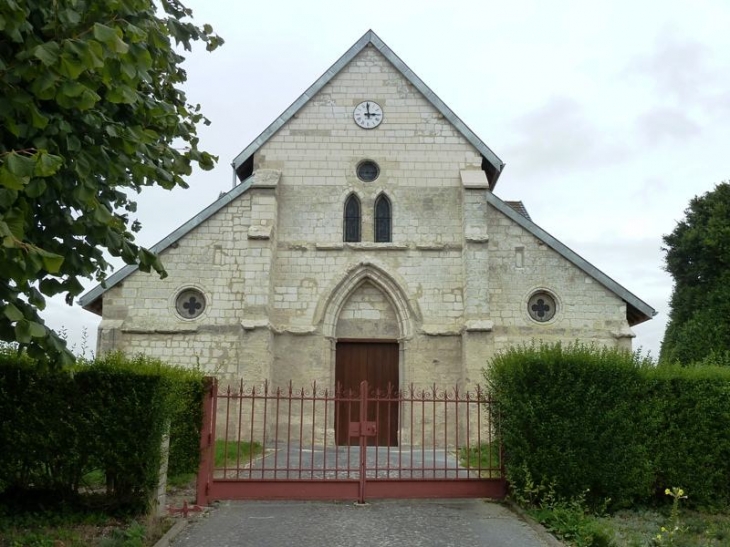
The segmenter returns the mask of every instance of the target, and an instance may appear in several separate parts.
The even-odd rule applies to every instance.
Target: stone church
[[[369,31],[359,40],[232,162],[237,179],[235,187],[154,246],[170,275],[164,279],[125,266],[80,299],[82,307],[101,316],[97,351],[144,352],[173,364],[197,366],[220,377],[301,385],[357,385],[362,378],[379,385],[467,385],[479,382],[490,357],[509,346],[533,340],[591,342],[610,347],[631,348],[632,326],[652,318],[656,311],[538,226],[520,202],[504,202],[494,193],[504,164],[375,33]]]

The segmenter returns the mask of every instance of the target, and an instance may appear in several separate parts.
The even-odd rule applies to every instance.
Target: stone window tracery
[[[205,310],[207,305],[205,296],[199,289],[189,288],[180,292],[177,296],[175,302],[175,309],[179,316],[185,319],[194,319],[200,316]]]
[[[556,313],[557,309],[556,299],[546,291],[541,290],[534,293],[529,299],[527,309],[529,316],[534,320],[538,322],[547,322],[553,319]]]

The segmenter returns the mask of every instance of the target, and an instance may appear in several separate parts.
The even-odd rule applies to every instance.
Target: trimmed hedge
[[[647,401],[651,406],[655,416],[651,423],[656,428],[646,441],[653,458],[656,493],[662,497],[665,487],[680,486],[688,493],[689,504],[714,508],[730,506],[730,368],[698,366],[694,367],[659,367],[648,372],[645,376],[647,387]]]
[[[84,490],[83,477],[91,471],[100,470],[106,478],[104,504],[109,507],[137,512],[144,511],[157,484],[161,453],[161,441],[169,423],[171,435],[170,467],[173,472],[194,472],[197,468],[203,387],[202,374],[165,366],[159,361],[142,357],[127,359],[120,355],[111,355],[88,364],[65,369],[53,368],[46,370],[21,355],[4,352],[0,354],[0,415],[10,417],[0,424],[0,494],[39,493],[47,499],[68,501],[77,500]]]
[[[556,494],[565,499],[577,499],[584,494],[589,505],[598,507],[610,497],[610,507],[616,508],[663,499],[665,487],[681,486],[690,494],[689,503],[696,505],[727,505],[730,497],[730,369],[714,367],[654,367],[651,360],[628,352],[573,344],[566,346],[556,344],[513,348],[493,360],[485,375],[500,412],[500,432],[504,446],[508,478],[513,488],[522,493],[535,488],[535,484],[552,485]]]

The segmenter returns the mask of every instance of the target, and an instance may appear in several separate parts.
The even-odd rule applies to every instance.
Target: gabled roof
[[[529,217],[516,210],[511,204],[516,202],[505,202],[487,190],[486,195],[488,203],[550,247],[564,258],[593,278],[620,298],[627,304],[627,321],[631,327],[650,319],[658,313],[654,309],[615,281],[540,227],[531,221]]]
[[[250,159],[260,147],[264,144],[282,127],[310,100],[366,47],[370,44],[377,49],[402,75],[407,80],[462,134],[464,138],[480,152],[483,158],[482,167],[487,174],[491,190],[495,187],[498,179],[505,165],[489,147],[471,131],[461,119],[372,31],[368,30],[363,36],[248,146],[233,159],[232,166],[242,181],[251,173],[243,167],[251,164]]]
[[[362,36],[344,55],[280,116],[234,159],[233,166],[238,175],[243,181],[152,247],[151,251],[158,255],[248,190],[256,180],[256,174],[249,176],[254,153],[266,142],[364,48],[370,43],[455,127],[482,155],[484,168],[492,190],[505,165],[380,39],[371,29]],[[656,315],[655,310],[531,221],[529,215],[521,202],[504,202],[490,191],[486,191],[487,201],[493,206],[611,291],[627,303],[627,319],[630,325],[641,323]],[[135,265],[128,265],[110,275],[103,284],[99,284],[78,299],[78,303],[86,309],[99,313],[101,308],[101,298],[105,292],[122,281],[139,268]]]

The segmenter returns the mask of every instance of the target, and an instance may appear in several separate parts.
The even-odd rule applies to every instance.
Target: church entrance
[[[359,444],[359,437],[350,435],[350,423],[360,420],[360,386],[362,381],[367,381],[370,401],[367,407],[367,421],[376,423],[376,434],[367,438],[368,446],[398,446],[398,417],[399,409],[397,393],[399,389],[399,347],[397,342],[389,340],[370,340],[368,341],[337,341],[336,352],[335,386],[343,398],[336,403],[335,420],[336,444],[342,446],[355,446]]]

